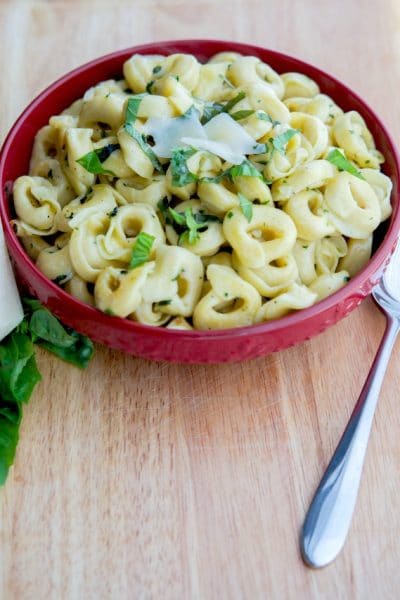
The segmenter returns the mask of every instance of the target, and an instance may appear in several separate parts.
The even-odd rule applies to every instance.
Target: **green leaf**
[[[127,107],[125,117],[124,129],[137,143],[142,150],[150,160],[153,166],[157,171],[162,173],[164,172],[162,166],[154,152],[143,136],[133,125],[136,121],[139,108],[141,101],[148,94],[139,94],[128,99]]]
[[[65,348],[71,347],[75,341],[73,336],[69,335],[57,318],[44,308],[40,308],[33,313],[29,325],[33,341],[37,339],[43,340],[60,347]]]
[[[149,94],[153,93],[152,92],[152,88],[155,82],[155,80],[151,80],[147,83],[146,88],[146,92]]]
[[[72,272],[68,272],[68,273],[61,274],[56,277],[53,279],[52,280],[54,284],[61,286],[63,285],[72,278],[73,274]]]
[[[185,211],[186,224],[188,229],[188,240],[189,244],[193,244],[200,238],[198,231],[199,225],[194,218],[191,208],[186,208]]]
[[[94,351],[94,347],[92,341],[87,337],[69,328],[68,327],[69,335],[74,339],[74,343],[70,346],[66,347],[56,345],[50,342],[43,340],[38,340],[36,343],[40,346],[51,352],[63,360],[69,362],[82,369],[87,367],[89,362],[93,355]]]
[[[263,179],[262,173],[246,158],[240,165],[234,165],[229,169],[229,173],[230,177],[237,177],[241,176],[252,177]]]
[[[90,152],[86,154],[80,158],[76,161],[82,166],[89,172],[93,174],[105,174],[110,175],[115,177],[115,174],[111,171],[103,168],[102,163],[116,150],[120,148],[120,144],[108,144],[108,145]]]
[[[263,120],[272,123],[272,120],[269,114],[266,113],[258,110],[256,115],[259,120]]]
[[[37,300],[24,298],[23,303],[26,308],[27,312],[25,320],[29,323],[29,331],[33,341],[38,345],[48,350],[64,360],[73,364],[81,368],[85,368],[93,354],[94,350],[93,344],[90,339],[69,327],[64,326],[59,322],[57,318],[41,305]],[[32,315],[28,318],[31,311]]]
[[[223,105],[219,103],[205,102],[203,108],[203,113],[201,118],[201,122],[203,125],[205,124],[210,120],[217,115],[221,113],[224,107]]]
[[[0,486],[5,483],[10,467],[13,463],[19,436],[19,428],[22,417],[22,404],[28,402],[36,384],[42,379],[37,367],[35,357],[33,340],[39,345],[54,353],[61,358],[82,368],[86,367],[94,351],[92,342],[86,337],[69,328],[64,328],[52,314],[35,299],[23,298],[25,317],[20,325],[0,343]]]
[[[218,175],[214,177],[205,177],[200,180],[201,182],[210,183],[220,183],[225,177],[231,180],[235,177],[243,176],[250,177],[254,177],[259,178],[265,181],[262,173],[246,158],[240,165],[234,165],[228,169],[222,172]]]
[[[171,165],[172,181],[172,185],[175,187],[181,187],[197,181],[198,179],[197,175],[189,171],[186,160],[191,157],[197,150],[192,147],[187,148],[177,148],[173,150],[170,165]]]
[[[253,208],[252,204],[245,196],[240,193],[238,193],[239,201],[242,212],[246,219],[249,223],[251,222],[253,215]]]
[[[361,179],[365,180],[365,178],[361,172],[344,156],[340,150],[336,149],[332,149],[327,156],[327,160],[337,167],[341,171],[346,171],[355,176]]]
[[[129,98],[127,104],[126,112],[125,117],[125,122],[133,125],[137,118],[139,107],[143,98],[148,95],[143,93],[144,94],[139,94]]]
[[[26,308],[25,312],[36,310],[42,307],[41,303],[37,300],[33,298],[29,298],[25,297],[22,300],[25,310]]]
[[[27,402],[35,386],[41,378],[40,374],[37,369],[34,354],[34,346],[28,335],[15,330],[8,336],[3,341],[0,347],[0,399],[11,402]]]
[[[204,125],[205,124],[214,117],[223,112],[229,113],[234,107],[240,101],[245,98],[245,92],[241,91],[235,97],[228,101],[225,105],[220,103],[216,103],[206,102],[203,108],[203,114],[200,122]]]
[[[170,207],[169,206],[168,211],[173,220],[179,225],[187,226],[186,225],[186,220],[185,216],[181,213],[179,213],[172,208]]]
[[[143,231],[139,233],[136,239],[135,244],[132,249],[131,261],[128,268],[133,269],[142,265],[149,260],[150,255],[153,244],[155,237]]]
[[[256,115],[259,120],[263,120],[269,122],[274,126],[275,126],[281,123],[281,122],[277,120],[273,120],[269,114],[263,111],[257,111]]]
[[[200,211],[196,213],[195,212],[193,216],[197,224],[203,225],[209,222],[222,222],[218,216],[214,215],[213,215],[205,213],[201,210]]]
[[[230,116],[235,120],[237,121],[248,117],[254,114],[256,112],[253,110],[241,110],[231,114]]]
[[[97,149],[94,151],[98,157],[101,163],[102,163],[107,160],[112,153],[117,150],[120,149],[120,144],[116,143],[118,144],[108,144],[102,147]]]
[[[241,91],[233,98],[226,103],[222,110],[222,112],[224,112],[229,113],[235,105],[245,98],[245,92]]]
[[[159,210],[166,221],[168,218],[168,212],[169,204],[168,199],[169,198],[165,197],[158,201],[157,206]]]
[[[22,408],[20,403],[10,403],[0,399],[0,486],[4,484],[7,478],[8,472],[14,461],[17,446],[19,439],[19,429],[22,418]]]
[[[188,118],[197,117],[198,119],[199,113],[199,112],[193,103],[179,118]]]
[[[133,126],[130,122],[126,122],[124,126],[125,131],[136,141],[139,146],[149,159],[156,170],[161,173],[164,173],[163,168],[157,157],[149,144],[145,140],[142,134],[136,129]]]
[[[286,153],[285,152],[286,146],[292,137],[300,132],[296,129],[289,129],[281,134],[275,137],[270,139],[271,142],[274,149],[282,154]]]
[[[104,174],[114,176],[114,173],[111,171],[103,168],[99,159],[95,151],[93,151],[83,156],[76,161],[89,172],[93,174]]]
[[[183,214],[171,208],[168,209],[171,220],[169,221],[172,225],[176,224],[174,228],[180,233],[179,237],[178,244],[183,244],[186,240],[189,244],[193,244],[200,238],[198,230],[203,230],[207,229],[207,221],[219,221],[219,219],[213,215],[207,215],[203,213],[199,213],[193,214],[191,206],[185,209]]]

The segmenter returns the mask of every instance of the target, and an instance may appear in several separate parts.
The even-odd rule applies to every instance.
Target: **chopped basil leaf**
[[[198,179],[197,175],[189,171],[186,161],[197,151],[195,148],[190,147],[188,148],[177,148],[173,150],[170,164],[172,175],[172,185],[176,187],[181,187],[197,181]]]
[[[148,261],[150,256],[151,250],[155,237],[143,231],[139,233],[136,239],[135,244],[132,249],[131,259],[129,264],[129,268],[133,269],[142,265]]]
[[[198,231],[199,225],[194,218],[191,208],[187,208],[185,211],[186,224],[188,228],[188,240],[189,244],[193,244],[199,239],[199,235]]]
[[[261,111],[257,111],[256,115],[259,120],[263,120],[268,122],[272,122],[272,120],[270,116],[266,113]]]
[[[118,212],[118,208],[116,205],[111,211],[106,214],[111,218],[115,216]]]
[[[188,118],[197,117],[199,116],[199,112],[197,108],[196,108],[194,104],[193,104],[178,118]]]
[[[262,174],[247,158],[239,165],[234,165],[228,169],[222,172],[218,175],[214,177],[205,177],[201,179],[201,182],[210,183],[217,183],[221,182],[225,177],[231,180],[235,177],[243,176],[250,177],[255,177],[261,179],[267,183]]]
[[[239,201],[242,212],[248,222],[251,222],[253,215],[253,208],[252,204],[243,194],[239,193],[238,192]]]
[[[154,80],[150,80],[147,84],[146,87],[146,91],[148,94],[152,94],[151,89],[155,82]]]
[[[219,103],[205,102],[203,109],[203,113],[201,118],[201,122],[203,125],[205,124],[214,117],[222,112],[223,108],[223,105]]]
[[[162,300],[156,303],[159,306],[165,306],[171,304],[172,300],[173,299],[164,299],[166,300]]]
[[[214,117],[223,112],[229,113],[238,102],[245,98],[245,94],[243,91],[238,93],[235,97],[228,101],[226,104],[208,102],[204,103],[203,114],[200,122],[204,125],[205,124]]]
[[[289,129],[281,134],[273,138],[270,138],[273,148],[280,153],[283,154],[285,153],[286,146],[292,137],[300,132],[296,129]]]
[[[258,119],[270,122],[274,127],[279,124],[281,123],[281,122],[277,120],[273,120],[269,114],[263,111],[258,111],[257,110],[256,115]]]
[[[147,94],[142,93],[134,96],[128,99],[125,117],[125,122],[133,125],[137,118],[140,104],[143,99]]]
[[[162,67],[161,65],[156,65],[153,69],[152,71],[154,75],[155,74],[156,74],[161,71]]]
[[[253,110],[241,110],[231,114],[230,116],[235,120],[237,121],[248,117],[254,114],[256,112]]]
[[[108,144],[102,147],[95,150],[95,152],[97,155],[101,163],[102,163],[107,160],[112,153],[120,148],[120,146],[117,142],[117,144]]]
[[[167,220],[168,216],[168,211],[169,205],[168,198],[164,197],[164,198],[158,201],[157,206],[165,220]]]
[[[194,218],[197,224],[204,224],[210,222],[221,222],[219,218],[215,215],[207,214],[203,212],[201,209],[198,213],[194,213]]]
[[[236,165],[232,166],[229,170],[230,177],[237,177],[241,176],[252,177],[263,179],[262,173],[246,158],[240,165]]]
[[[332,149],[327,156],[327,160],[337,167],[341,171],[346,171],[355,176],[361,179],[365,179],[362,173],[344,156],[340,150],[336,149]]]
[[[63,285],[72,278],[73,275],[72,272],[68,272],[70,273],[61,274],[56,277],[53,279],[51,280],[57,285]]]
[[[229,113],[236,104],[245,98],[245,92],[241,91],[235,97],[228,101],[224,107],[223,106],[222,112],[224,112]]]
[[[132,124],[127,121],[124,126],[125,131],[134,139],[142,150],[150,160],[154,168],[159,172],[164,173],[162,166],[154,152],[149,144],[145,140],[142,134],[138,130],[134,128]]]
[[[168,211],[172,218],[178,225],[182,225],[184,226],[186,225],[186,221],[185,216],[181,213],[179,213],[172,208],[170,207],[169,206]]]
[[[154,168],[158,171],[164,173],[162,166],[154,152],[143,136],[133,125],[136,120],[140,104],[142,100],[147,94],[138,94],[128,100],[125,119],[124,129],[137,143],[142,150],[150,160]]]
[[[81,157],[76,161],[89,172],[93,174],[103,174],[110,175],[114,177],[116,176],[112,171],[104,169],[102,166],[102,162],[103,162],[116,150],[120,148],[120,144],[110,144],[90,152]]]
[[[220,222],[220,219],[214,215],[206,214],[201,211],[193,213],[191,207],[186,208],[183,214],[169,207],[167,210],[166,218],[166,222],[171,225],[179,236],[178,244],[181,244],[186,241],[190,244],[195,243],[199,238],[199,232],[205,231],[208,227],[208,222]]]

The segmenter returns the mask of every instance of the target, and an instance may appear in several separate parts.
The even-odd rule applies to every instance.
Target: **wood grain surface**
[[[244,364],[217,366],[185,366],[145,362],[99,346],[91,366],[83,373],[43,352],[37,352],[43,379],[25,412],[16,462],[5,489],[0,492],[1,514],[1,600],[104,599],[391,599],[399,597],[400,555],[399,345],[395,350],[381,394],[355,516],[346,547],[334,564],[319,572],[305,568],[299,556],[298,535],[305,511],[362,386],[383,331],[385,319],[369,299],[348,318],[315,339],[286,351]],[[395,137],[400,138],[400,6],[397,0],[302,0],[231,0],[225,3],[215,0],[62,1],[2,0],[0,4],[1,106],[1,132],[2,138],[22,108],[43,88],[66,71],[101,54],[141,42],[174,38],[211,37],[250,42],[293,54],[332,73],[360,93],[377,110]]]

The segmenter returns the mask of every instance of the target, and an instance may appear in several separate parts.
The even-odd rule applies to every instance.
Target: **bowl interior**
[[[382,170],[394,181],[392,194],[393,214],[389,223],[381,226],[375,235],[375,252],[367,266],[343,288],[331,296],[309,308],[275,321],[239,328],[217,332],[163,330],[162,335],[186,336],[191,338],[236,335],[261,331],[266,333],[296,324],[334,305],[356,290],[378,269],[393,246],[399,227],[399,205],[398,198],[399,170],[396,150],[390,136],[378,117],[359,96],[334,78],[317,68],[292,57],[273,51],[249,45],[217,40],[183,40],[179,41],[150,44],[127,49],[102,57],[75,70],[58,80],[38,96],[21,115],[12,129],[3,147],[0,165],[0,172],[2,193],[0,204],[7,242],[14,260],[28,263],[31,276],[37,278],[49,291],[49,296],[56,294],[65,302],[77,307],[90,317],[99,314],[97,310],[81,303],[43,276],[26,254],[11,228],[8,221],[12,214],[10,191],[13,181],[19,176],[27,173],[34,139],[37,132],[54,114],[58,114],[79,97],[91,86],[103,80],[122,77],[122,63],[134,53],[167,55],[176,52],[192,53],[201,61],[205,61],[215,53],[230,50],[257,56],[272,66],[277,72],[298,71],[316,80],[322,92],[331,96],[343,110],[357,110],[362,114],[376,142],[386,159]],[[125,321],[125,328],[141,331],[158,329],[148,326]],[[115,323],[116,319],[101,314],[103,319]]]

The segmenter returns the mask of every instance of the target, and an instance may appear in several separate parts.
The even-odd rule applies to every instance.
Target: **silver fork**
[[[372,291],[372,295],[387,317],[386,330],[364,386],[346,428],[313,498],[305,520],[301,534],[301,550],[304,561],[311,567],[320,568],[333,561],[343,547],[350,526],[358,492],[363,465],[373,418],[379,394],[394,343],[400,328],[400,241],[382,278]]]

